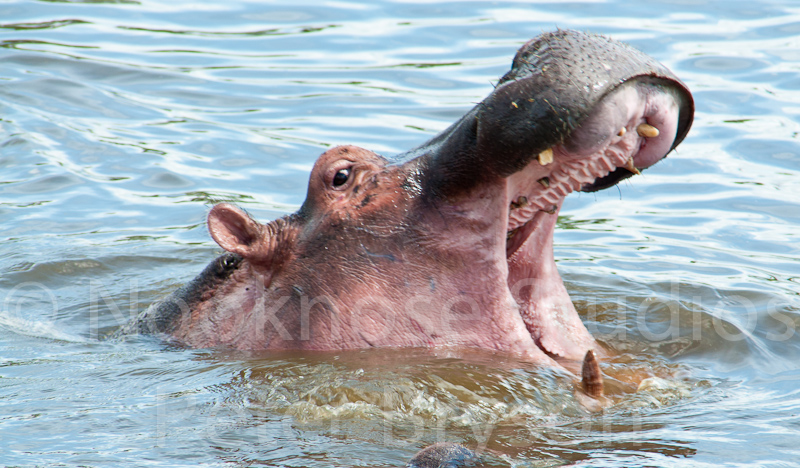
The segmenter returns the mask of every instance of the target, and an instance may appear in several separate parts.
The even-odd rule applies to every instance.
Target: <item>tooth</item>
[[[554,214],[558,209],[558,206],[554,204],[553,204],[551,208],[548,210],[542,210],[550,214]]]
[[[650,138],[654,138],[658,136],[660,132],[657,128],[645,123],[641,123],[637,128],[637,132],[641,137]]]
[[[637,175],[641,175],[641,172],[635,167],[633,158],[631,156],[626,163],[625,167],[624,168],[633,173]]]
[[[589,350],[586,354],[582,366],[582,390],[588,395],[594,398],[599,398],[603,396],[603,386],[604,388],[603,376],[597,360],[593,350]]]
[[[626,127],[622,127],[619,131],[617,135],[618,137],[622,137],[626,134],[627,130]]]
[[[538,160],[540,164],[540,165],[545,166],[553,162],[553,152],[552,148],[548,148],[540,153],[538,156]]]
[[[538,181],[543,187],[548,188],[550,187],[550,182],[548,177],[544,177],[538,180]]]
[[[510,209],[515,209],[526,206],[528,205],[528,201],[527,197],[523,196],[519,196],[516,201],[512,201],[510,204]]]

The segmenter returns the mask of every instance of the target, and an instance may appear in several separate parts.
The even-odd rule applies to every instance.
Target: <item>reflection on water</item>
[[[226,3],[103,1],[69,2],[22,1],[0,5],[0,249],[0,402],[3,406],[1,449],[3,465],[111,466],[153,464],[168,466],[402,466],[418,448],[437,441],[454,441],[482,451],[489,466],[624,466],[797,465],[800,424],[800,274],[800,184],[798,39],[800,16],[791,2],[484,2],[230,2]],[[573,378],[564,371],[531,368],[506,356],[460,350],[418,350],[262,355],[178,349],[144,336],[119,343],[100,339],[151,302],[193,277],[218,252],[204,229],[207,206],[224,201],[236,203],[263,221],[294,211],[304,199],[308,174],[317,155],[335,144],[352,143],[390,155],[415,146],[447,126],[489,92],[521,42],[554,27],[586,29],[630,42],[672,68],[693,89],[699,112],[693,129],[679,150],[641,176],[598,194],[576,194],[567,200],[555,242],[560,271],[590,330],[617,355],[603,363],[613,404],[600,413],[589,413],[575,400]],[[630,382],[650,376],[640,388]]]

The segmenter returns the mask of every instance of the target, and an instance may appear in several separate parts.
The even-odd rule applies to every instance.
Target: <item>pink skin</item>
[[[353,145],[336,147],[321,155],[311,172],[306,201],[298,212],[262,225],[235,206],[220,203],[207,216],[210,235],[229,254],[216,259],[195,280],[147,310],[120,333],[144,332],[167,333],[187,346],[203,348],[339,350],[375,347],[454,347],[487,349],[513,354],[539,364],[556,365],[554,358],[579,361],[592,349],[604,354],[581,321],[558,274],[553,256],[553,232],[564,196],[575,190],[599,190],[656,163],[684,138],[692,122],[693,104],[690,93],[670,72],[639,52],[598,36],[562,30],[539,37],[520,48],[511,70],[485,100],[429,143],[390,160]]]

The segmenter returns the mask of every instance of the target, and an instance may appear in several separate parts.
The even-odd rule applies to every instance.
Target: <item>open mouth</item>
[[[645,78],[623,84],[606,96],[587,119],[562,142],[542,151],[522,170],[509,177],[507,190],[509,202],[506,248],[508,257],[512,256],[536,229],[531,220],[540,213],[556,214],[565,196],[574,191],[592,192],[612,186],[656,163],[678,144],[688,129],[680,128],[681,96],[656,80]]]

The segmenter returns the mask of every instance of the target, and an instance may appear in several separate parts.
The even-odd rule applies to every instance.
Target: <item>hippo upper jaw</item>
[[[507,190],[509,200],[508,241],[508,256],[512,255],[532,230],[524,228],[537,212],[556,213],[566,195],[574,191],[591,192],[606,188],[655,164],[671,150],[678,136],[677,125],[681,111],[682,97],[671,89],[647,79],[638,79],[624,84],[610,93],[593,110],[589,117],[563,141],[541,152],[521,170],[508,177]]]

